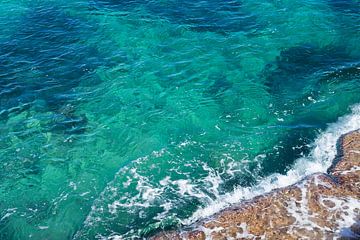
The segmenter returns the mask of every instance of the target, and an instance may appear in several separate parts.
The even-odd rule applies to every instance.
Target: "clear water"
[[[175,228],[190,219],[194,214],[237,189],[259,185],[269,175],[285,173],[294,167],[295,159],[308,155],[317,136],[340,117],[351,112],[350,106],[360,101],[360,2],[356,0],[261,0],[202,1],[178,0],[145,1],[137,0],[80,0],[76,1],[64,0],[2,0],[0,6],[0,239],[69,239],[144,238],[161,229]]]

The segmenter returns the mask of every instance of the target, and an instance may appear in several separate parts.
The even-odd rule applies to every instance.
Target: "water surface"
[[[314,139],[341,116],[351,113],[350,106],[360,102],[360,4],[358,0],[256,1],[239,0],[225,1],[215,0],[195,1],[177,0],[151,1],[79,0],[38,1],[3,0],[0,6],[0,239],[110,239],[116,236],[128,239],[145,237],[164,228],[173,228],[192,221],[197,210],[207,207],[236,189],[255,186],[270,175],[286,173],[298,158],[307,156],[313,147]]]

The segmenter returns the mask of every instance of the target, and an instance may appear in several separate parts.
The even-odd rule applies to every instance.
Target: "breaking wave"
[[[233,204],[238,203],[243,200],[249,199],[271,191],[275,189],[291,185],[299,181],[308,175],[319,172],[325,172],[331,165],[337,153],[337,140],[344,134],[356,130],[360,128],[360,104],[356,104],[350,109],[352,109],[351,113],[339,118],[337,122],[330,124],[325,131],[321,132],[312,145],[312,150],[307,156],[297,159],[292,168],[285,174],[273,174],[261,180],[256,186],[250,187],[238,187],[233,192],[217,196],[216,200],[205,207],[199,209],[189,218],[181,222],[186,225],[190,224],[200,219],[208,217]]]

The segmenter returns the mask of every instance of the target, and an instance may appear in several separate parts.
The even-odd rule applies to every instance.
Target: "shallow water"
[[[351,110],[351,106],[360,102],[360,4],[358,0],[226,1],[213,0],[197,1],[174,0],[154,1],[118,1],[112,0],[72,1],[66,0],[44,1],[3,0],[0,7],[0,239],[102,239],[120,237],[127,239],[146,237],[162,228],[172,228],[195,221],[229,204],[284,184],[278,182],[295,171],[297,178],[285,178],[285,184],[310,172],[325,169],[333,153],[326,155],[328,138],[332,145],[339,134],[357,127],[358,110]],[[336,120],[343,115],[353,116],[351,121]],[[317,151],[325,152],[326,160],[318,156]],[[296,171],[300,166],[313,170]],[[337,133],[328,137],[329,131]]]

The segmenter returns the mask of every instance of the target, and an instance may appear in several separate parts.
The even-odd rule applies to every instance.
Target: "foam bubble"
[[[243,200],[252,198],[270,191],[274,189],[284,187],[296,183],[307,175],[318,172],[325,172],[331,164],[336,154],[336,144],[339,137],[345,133],[360,128],[360,104],[352,108],[352,113],[341,118],[335,123],[329,125],[327,129],[320,134],[312,145],[310,154],[298,159],[290,170],[285,174],[273,174],[260,180],[256,186],[250,187],[238,187],[232,192],[224,193],[221,189],[224,182],[223,175],[234,176],[239,172],[250,170],[240,168],[242,164],[248,161],[248,157],[237,161],[229,154],[223,154],[223,159],[220,163],[223,169],[221,173],[206,163],[194,159],[187,163],[189,165],[185,172],[180,172],[176,165],[171,167],[168,172],[155,180],[146,171],[150,161],[161,166],[162,160],[167,161],[167,155],[171,156],[168,149],[153,152],[147,156],[136,159],[131,165],[121,168],[114,178],[95,201],[84,223],[84,229],[76,234],[75,238],[80,236],[90,229],[101,226],[105,227],[113,221],[107,221],[125,215],[131,218],[143,218],[148,210],[154,211],[154,215],[145,216],[157,223],[164,221],[179,222],[185,225],[191,224],[200,219],[208,217],[232,204],[238,203]],[[186,204],[181,205],[181,200],[190,202],[196,200],[202,203],[204,207],[198,209],[188,218],[184,219],[177,216],[174,212],[178,206],[185,207]],[[118,237],[124,238],[142,235],[138,229],[130,229],[122,234]],[[266,154],[260,154],[252,160],[259,163],[266,161]],[[195,171],[202,171],[202,177],[197,179],[191,178],[191,174]],[[298,216],[299,222],[303,218],[307,220],[305,211]],[[181,144],[175,145],[179,148],[185,148],[193,143]],[[242,232],[247,233],[245,225]],[[164,154],[166,158],[158,158]],[[317,184],[326,184],[319,181]],[[111,237],[117,236],[111,233]],[[151,221],[146,219],[144,221]]]
[[[317,172],[325,172],[331,165],[337,153],[336,144],[340,136],[348,132],[356,130],[360,128],[360,104],[358,104],[354,106],[353,105],[351,113],[338,119],[338,121],[329,125],[326,130],[319,134],[312,146],[312,149],[308,156],[305,156],[298,159],[290,170],[285,174],[273,174],[261,180],[256,186],[250,187],[238,187],[232,192],[221,195],[217,195],[215,200],[212,200],[207,206],[200,208],[189,218],[182,221],[183,224],[188,225],[202,218],[206,218],[227,207],[232,204],[238,203],[243,200],[250,199],[256,196],[269,192],[274,189],[291,185],[303,179],[304,177]]]

